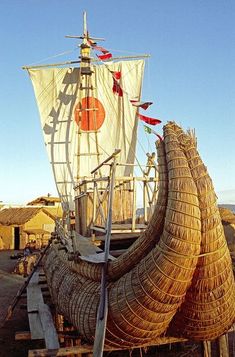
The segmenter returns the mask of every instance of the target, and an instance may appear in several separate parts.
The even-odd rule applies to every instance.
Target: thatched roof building
[[[49,207],[45,208],[41,207],[15,207],[13,208],[5,208],[0,211],[0,236],[2,237],[3,245],[3,249],[23,249],[26,243],[31,241],[35,241],[39,247],[47,242],[49,238],[51,233],[54,229],[55,225],[55,219],[61,216],[60,212],[58,212],[58,207]]]
[[[22,225],[29,221],[31,219],[40,212],[41,208],[35,208],[27,207],[29,208],[23,207],[19,207],[21,208],[6,208],[0,211],[0,224],[5,226],[14,225]]]
[[[29,206],[43,205],[44,206],[56,206],[60,205],[61,199],[57,197],[47,196],[41,196],[37,198],[26,204]]]

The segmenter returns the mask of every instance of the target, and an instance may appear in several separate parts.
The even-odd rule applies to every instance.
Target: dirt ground
[[[7,310],[17,292],[24,282],[24,277],[12,273],[17,261],[9,258],[13,251],[0,251],[0,357],[23,357],[28,355],[28,349],[43,348],[43,344],[29,341],[15,341],[15,331],[29,331],[27,314],[25,309],[21,309],[20,305],[26,303],[26,300],[21,299],[14,312],[12,318],[4,323],[5,318],[7,314]]]

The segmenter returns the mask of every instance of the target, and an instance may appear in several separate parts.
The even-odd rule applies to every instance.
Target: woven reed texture
[[[149,343],[165,332],[197,340],[213,339],[221,335],[231,326],[235,319],[234,305],[235,301],[235,288],[231,262],[217,206],[212,182],[197,151],[195,138],[183,132],[181,128],[171,121],[164,128],[164,143],[158,144],[160,181],[158,202],[150,225],[146,231],[127,252],[113,263],[109,263],[110,282],[108,286],[109,304],[106,337],[105,344],[115,347],[120,346],[126,347]],[[100,266],[88,263],[79,265],[68,260],[68,255],[61,245],[54,243],[46,256],[44,266],[53,300],[62,314],[75,325],[86,340],[93,343],[95,332],[96,319],[100,296],[100,282],[95,280],[100,277]]]
[[[212,340],[226,332],[233,323],[235,319],[235,287],[230,254],[228,249],[220,216],[216,201],[217,200],[212,181],[204,165],[196,148],[196,143],[193,137],[189,134],[185,134],[180,127],[174,125],[175,131],[187,158],[197,188],[202,220],[202,242],[200,256],[197,267],[195,271],[191,286],[186,295],[185,301],[177,315],[176,315],[172,324],[171,330],[190,339],[201,340]]]

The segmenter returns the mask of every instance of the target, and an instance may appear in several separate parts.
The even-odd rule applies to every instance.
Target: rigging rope
[[[61,53],[53,55],[43,59],[36,62],[34,62],[28,65],[29,66],[27,67],[36,65],[43,62],[44,62],[53,58],[56,58],[64,55],[73,53],[78,48],[74,48],[74,49],[69,51],[65,51]]]

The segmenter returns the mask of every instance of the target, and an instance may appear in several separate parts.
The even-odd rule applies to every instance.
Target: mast
[[[83,41],[81,45],[80,44],[80,49],[81,67],[81,74],[84,75],[91,75],[90,64],[90,59],[91,61],[90,54],[90,47],[88,43],[89,37],[87,27],[87,19],[86,12],[84,12],[83,15]]]
[[[87,122],[87,126],[88,130],[84,132],[80,126],[78,129],[78,135],[79,137],[86,136],[87,138],[88,147],[92,146],[92,139],[95,143],[95,148],[94,152],[86,152],[82,152],[81,147],[81,141],[78,137],[78,143],[77,158],[78,163],[77,167],[80,168],[80,163],[82,156],[96,156],[98,166],[100,163],[100,153],[98,140],[97,121],[97,117],[96,117],[98,109],[95,104],[95,89],[96,85],[93,85],[92,74],[94,73],[91,68],[91,46],[89,42],[90,39],[89,36],[87,24],[87,15],[85,11],[83,14],[83,40],[80,46],[80,57],[81,61],[80,68],[80,81],[79,96],[81,107],[79,111],[79,115],[85,117]],[[81,178],[78,171],[76,179],[78,180]]]

